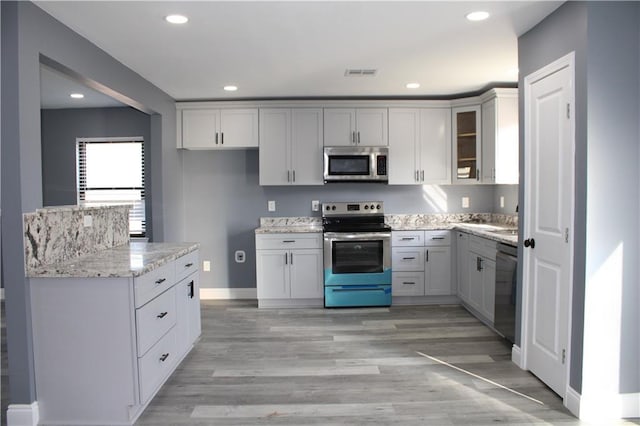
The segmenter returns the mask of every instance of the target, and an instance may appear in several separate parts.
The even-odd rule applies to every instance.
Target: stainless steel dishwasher
[[[515,322],[517,267],[517,248],[510,245],[500,243],[497,245],[496,264],[495,303],[495,307],[494,328],[508,340],[513,343],[515,336]]]

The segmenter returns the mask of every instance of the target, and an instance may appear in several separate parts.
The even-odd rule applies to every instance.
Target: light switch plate
[[[270,200],[269,202],[268,200],[268,211],[271,212],[275,212],[276,210],[276,202],[274,200]]]
[[[469,208],[470,204],[469,201],[469,197],[462,197],[462,208]]]
[[[92,227],[92,216],[90,215],[84,215],[83,218],[83,223],[84,227]]]
[[[312,200],[311,205],[312,203],[312,211],[319,211],[319,207],[320,203],[319,200]]]

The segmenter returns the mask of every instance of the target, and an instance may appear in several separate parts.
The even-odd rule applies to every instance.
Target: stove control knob
[[[370,207],[367,205],[365,205],[364,208],[366,210]]]
[[[336,206],[335,205],[330,208],[334,211],[336,210]]]
[[[372,204],[371,207],[372,211],[373,210],[375,209],[375,205]]]
[[[327,211],[331,209],[331,208],[328,204],[325,209],[327,210]]]
[[[376,207],[379,211],[381,209],[381,205],[378,204]]]

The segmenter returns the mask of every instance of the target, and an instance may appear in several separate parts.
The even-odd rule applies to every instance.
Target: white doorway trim
[[[531,98],[531,88],[536,82],[565,68],[569,68],[571,75],[570,112],[571,150],[572,156],[570,190],[571,197],[570,201],[569,246],[570,252],[569,256],[568,311],[568,330],[566,346],[567,350],[566,356],[565,385],[564,394],[560,395],[563,399],[565,407],[571,400],[570,396],[576,393],[570,386],[571,358],[571,337],[573,282],[574,252],[574,240],[575,228],[574,224],[575,206],[575,53],[571,52],[536,71],[524,77],[524,154],[525,158],[524,191],[525,210],[523,217],[523,229],[524,235],[531,235],[531,216],[533,195],[530,190],[531,174],[531,168],[526,159],[533,158],[531,151],[532,147],[530,142],[532,137],[531,114],[529,103]],[[530,256],[526,255],[523,258],[521,348],[520,368],[528,370],[528,337],[534,331],[529,319],[531,306],[531,301],[529,297],[530,287],[528,270],[530,270],[529,260]]]

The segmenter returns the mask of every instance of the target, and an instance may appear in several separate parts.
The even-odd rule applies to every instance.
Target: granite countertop
[[[302,225],[280,226],[262,226],[255,229],[255,234],[285,233],[322,233],[322,225],[317,225],[309,224],[307,225]]]
[[[46,265],[29,272],[28,277],[32,278],[73,277],[82,278],[137,277],[198,249],[199,243],[161,243],[131,242],[112,248],[103,250],[67,261]]]

